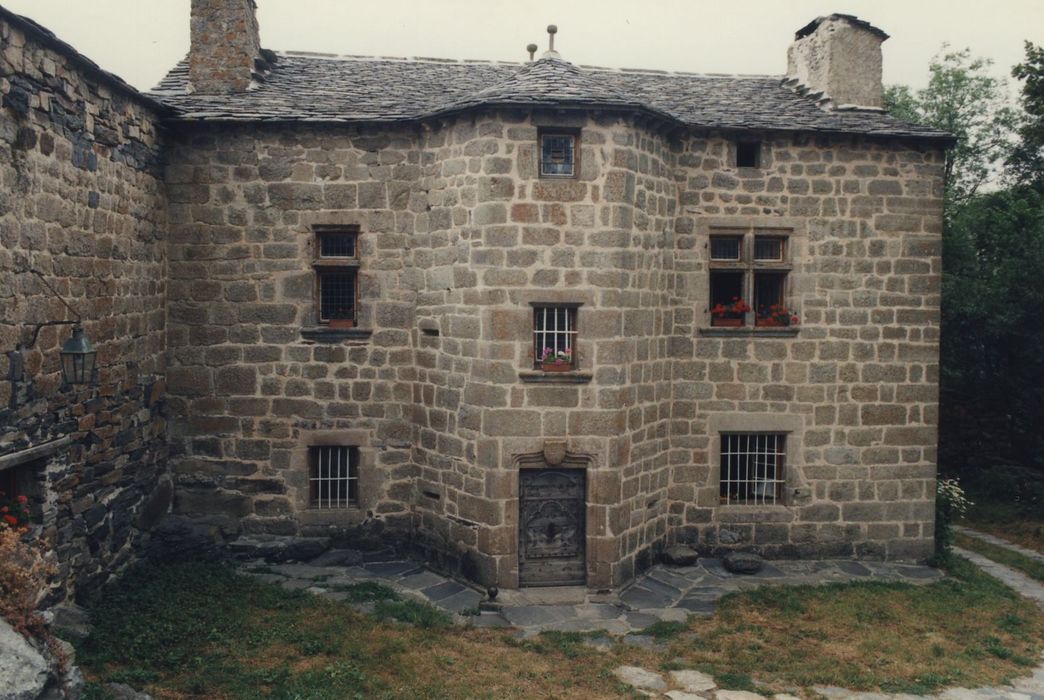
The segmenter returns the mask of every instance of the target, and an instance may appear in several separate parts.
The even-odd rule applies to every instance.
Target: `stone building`
[[[896,121],[882,113],[881,30],[846,14],[819,18],[796,32],[785,76],[717,76],[577,67],[552,49],[522,64],[277,53],[262,49],[253,0],[192,0],[192,52],[151,94],[139,94],[27,20],[3,11],[3,181],[0,340],[12,349],[30,325],[65,312],[27,270],[38,269],[80,309],[88,335],[99,345],[99,383],[84,389],[58,387],[57,348],[64,336],[47,327],[36,346],[8,360],[10,381],[0,384],[0,465],[24,464],[40,445],[62,445],[37,462],[38,499],[66,546],[74,580],[109,570],[146,544],[190,527],[219,541],[292,535],[326,537],[344,546],[394,545],[483,584],[617,586],[650,564],[665,545],[683,541],[707,552],[740,547],[773,556],[923,559],[932,552],[937,404],[941,211],[946,134]]]

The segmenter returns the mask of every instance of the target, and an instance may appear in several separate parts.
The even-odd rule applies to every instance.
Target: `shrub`
[[[28,539],[26,528],[9,526],[5,520],[0,526],[0,616],[22,635],[40,642],[49,654],[53,663],[60,671],[64,671],[66,656],[58,641],[48,630],[37,608],[49,590],[49,580],[56,572],[56,567],[45,559],[47,548],[44,541]]]
[[[936,552],[934,558],[936,562],[944,562],[949,559],[953,542],[953,533],[952,526],[955,521],[965,514],[968,508],[972,504],[967,498],[957,479],[944,478],[937,481],[935,524],[935,540]]]

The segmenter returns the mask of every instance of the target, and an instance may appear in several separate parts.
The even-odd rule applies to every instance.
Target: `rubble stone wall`
[[[170,483],[164,481],[166,450],[164,409],[166,259],[164,245],[166,209],[160,164],[162,141],[156,108],[33,28],[5,20],[0,22],[0,244],[0,460],[31,493],[34,513],[58,560],[64,590],[87,590],[115,573],[134,556],[149,527],[169,507]],[[74,318],[30,270],[36,269],[82,316],[84,330],[97,349],[97,384],[87,387],[62,387],[59,349],[70,333],[69,326],[44,327],[34,347],[14,356],[15,346],[29,344],[36,323]],[[26,450],[50,444],[34,454]]]

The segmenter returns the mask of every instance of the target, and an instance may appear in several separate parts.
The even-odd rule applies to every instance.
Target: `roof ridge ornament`
[[[554,41],[555,35],[558,31],[557,25],[551,24],[547,26],[547,32],[549,35],[549,49],[541,55],[541,59],[561,59],[560,54],[554,49]]]

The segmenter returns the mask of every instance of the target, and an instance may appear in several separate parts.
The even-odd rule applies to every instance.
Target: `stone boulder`
[[[91,626],[89,614],[85,609],[73,603],[67,601],[51,609],[52,619],[49,626],[51,632],[63,640],[74,641],[79,641],[87,638],[91,631]]]
[[[741,552],[730,552],[722,558],[722,563],[726,570],[732,573],[742,575],[751,575],[759,572],[764,564],[764,560],[756,554]]]
[[[692,566],[696,564],[698,560],[698,554],[694,548],[684,544],[676,544],[663,551],[662,558],[664,563],[671,566]]]
[[[20,634],[0,618],[0,687],[4,700],[34,700],[42,694],[51,675],[48,660],[38,651]]]

